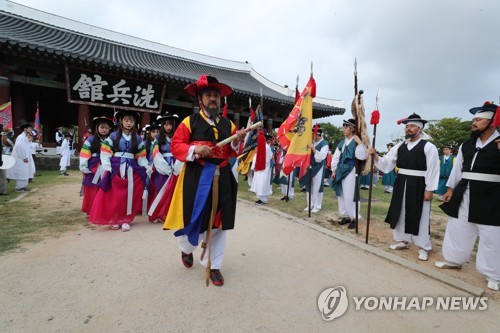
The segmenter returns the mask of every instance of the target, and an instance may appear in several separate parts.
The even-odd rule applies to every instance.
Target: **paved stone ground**
[[[163,332],[219,331],[226,332],[330,332],[336,330],[351,332],[451,332],[496,332],[500,326],[498,296],[489,297],[487,311],[443,311],[430,307],[423,311],[378,311],[356,310],[353,297],[384,296],[413,297],[461,296],[466,297],[470,294],[333,237],[296,221],[294,217],[259,209],[241,200],[238,205],[236,229],[228,233],[228,243],[222,271],[226,281],[224,287],[204,286],[204,269],[196,262],[192,270],[187,270],[181,263],[176,241],[171,232],[161,231],[161,225],[147,223],[144,218],[138,218],[130,232],[112,231],[107,228],[83,228],[27,246],[26,250],[0,256],[0,325],[2,332]],[[349,306],[344,315],[332,321],[324,321],[317,305],[318,297],[324,289],[340,286],[346,287]]]

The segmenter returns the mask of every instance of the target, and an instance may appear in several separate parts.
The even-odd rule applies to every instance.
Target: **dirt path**
[[[171,232],[162,231],[160,225],[147,223],[144,218],[137,219],[130,232],[112,231],[106,228],[80,228],[57,238],[46,238],[43,242],[29,245],[27,250],[0,256],[0,326],[2,332],[175,332],[208,331],[241,332],[245,331],[268,332],[317,332],[324,331],[391,332],[458,331],[494,332],[498,329],[500,304],[497,295],[490,293],[487,311],[437,311],[431,308],[424,311],[356,311],[354,302],[350,301],[348,311],[341,317],[329,322],[323,320],[317,306],[318,297],[324,289],[339,286],[345,287],[349,296],[398,296],[405,297],[468,296],[465,293],[340,241],[270,212],[262,211],[244,202],[239,202],[236,229],[229,232],[227,248],[222,271],[227,283],[221,288],[204,286],[204,271],[197,261],[193,269],[187,271],[181,263],[176,241]],[[65,200],[78,204],[78,200],[67,195]],[[78,189],[69,187],[70,194]]]

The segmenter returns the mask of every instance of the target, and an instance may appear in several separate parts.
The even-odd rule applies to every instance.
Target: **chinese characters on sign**
[[[160,112],[164,94],[165,86],[161,84],[120,77],[109,74],[99,73],[88,70],[66,67],[67,90],[69,102],[116,108],[128,109],[140,111]]]

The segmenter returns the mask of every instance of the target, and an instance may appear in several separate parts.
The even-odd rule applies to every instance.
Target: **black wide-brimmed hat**
[[[394,147],[395,146],[394,143],[391,142],[385,145],[388,147],[391,146],[389,147]]]
[[[273,138],[273,135],[269,133],[265,133],[266,140],[269,140]]]
[[[118,120],[122,119],[123,117],[128,115],[134,117],[136,121],[136,123],[138,123],[140,119],[140,113],[136,111],[128,110],[117,110],[115,114],[115,118]]]
[[[151,123],[153,124],[148,125],[148,130],[151,131],[157,129],[161,129],[161,125],[156,123]]]
[[[343,125],[344,125],[355,128],[356,126],[356,120],[354,119],[350,119],[346,120],[343,120]]]
[[[221,97],[228,96],[233,92],[232,88],[225,84],[219,82],[215,77],[208,75],[202,74],[197,82],[192,83],[188,85],[184,88],[191,96],[196,96],[204,90],[215,90],[219,91]]]
[[[409,122],[414,122],[412,121],[421,122],[422,124],[423,127],[428,121],[421,118],[418,114],[414,113],[408,117],[400,120],[401,123],[406,124]]]
[[[23,129],[27,127],[33,127],[33,124],[31,122],[27,122],[25,119],[21,119],[18,124],[18,128],[21,129]]]
[[[69,132],[65,132],[64,134],[63,132],[63,136],[66,138],[67,137],[72,138],[72,136]]]
[[[180,117],[176,114],[171,114],[168,112],[166,112],[166,113],[162,115],[158,115],[155,121],[153,121],[157,124],[160,124],[167,120],[178,120],[179,118]]]
[[[445,148],[453,149],[453,146],[450,144],[445,144],[441,147],[444,149]]]
[[[488,112],[486,111],[496,112],[498,107],[498,106],[488,101],[484,103],[483,106],[471,108],[469,111],[470,113],[474,115],[479,112]]]
[[[107,117],[103,116],[98,116],[100,117],[94,117],[92,120],[93,128],[94,128],[100,123],[104,123],[108,124],[110,128],[112,128],[114,127],[114,123],[113,120]]]

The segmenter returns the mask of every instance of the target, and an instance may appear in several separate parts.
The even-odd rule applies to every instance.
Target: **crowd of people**
[[[272,183],[279,184],[281,201],[289,202],[295,198],[295,181],[306,192],[305,211],[315,214],[321,211],[325,183],[333,188],[338,201],[339,223],[353,230],[361,219],[360,183],[371,187],[370,179],[361,182],[361,165],[371,157],[377,174],[381,172],[384,192],[392,195],[385,221],[391,226],[394,243],[388,247],[393,250],[404,250],[413,245],[418,246],[418,259],[426,261],[432,248],[430,233],[431,202],[436,193],[443,210],[449,217],[443,244],[444,261],[435,263],[438,268],[459,268],[468,260],[478,236],[477,270],[486,276],[488,288],[500,290],[500,261],[495,257],[500,250],[500,195],[500,136],[493,122],[499,108],[490,102],[471,109],[472,121],[471,138],[463,143],[455,157],[450,146],[441,147],[444,153],[440,158],[438,150],[423,130],[427,122],[415,113],[400,121],[405,127],[405,140],[387,144],[387,152],[382,156],[372,147],[366,147],[358,135],[355,119],[344,120],[342,128],[344,138],[334,147],[323,138],[322,128],[314,126],[310,145],[310,167],[305,176],[298,179],[296,170],[287,175],[282,170],[288,147],[281,147],[272,135],[260,129],[255,155],[247,176],[251,191],[255,193],[257,205],[266,205],[273,194]],[[89,222],[116,230],[129,231],[136,214],[147,215],[150,223],[163,223],[164,230],[175,230],[182,264],[188,269],[194,266],[193,253],[201,243],[202,253],[200,263],[206,267],[206,279],[218,286],[225,284],[221,269],[226,246],[227,232],[235,227],[236,198],[238,186],[234,162],[242,150],[247,132],[237,128],[228,118],[221,115],[221,98],[232,94],[232,89],[212,76],[203,75],[184,89],[197,101],[200,111],[182,120],[175,114],[165,112],[139,132],[140,113],[124,109],[116,112],[114,120],[102,116],[92,119],[91,133],[86,139],[81,150],[79,167],[83,175],[83,194],[82,211],[87,214]],[[23,131],[16,139],[11,153],[18,167],[7,170],[7,178],[15,180],[17,193],[30,191],[27,185],[35,171],[30,143],[32,124],[22,121],[18,127]],[[56,133],[59,145],[61,175],[68,175],[71,134]]]

